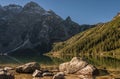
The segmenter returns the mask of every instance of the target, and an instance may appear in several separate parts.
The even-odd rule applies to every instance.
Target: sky
[[[103,22],[107,22],[111,20],[119,11],[120,13],[120,0],[0,0],[0,5],[5,6],[3,5],[14,4],[18,4],[23,6],[27,3],[31,1],[37,2],[37,3],[45,9],[48,10],[50,9],[53,10],[53,11],[64,19],[68,16],[69,16],[73,19],[72,20],[80,24],[94,24]]]

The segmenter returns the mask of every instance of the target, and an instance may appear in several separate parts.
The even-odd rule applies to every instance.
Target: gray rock
[[[31,75],[34,77],[42,77],[42,71],[38,70],[34,70],[36,71]]]
[[[4,70],[0,70],[0,79],[15,79],[14,76],[15,75],[10,74],[10,73]]]
[[[78,71],[77,70],[77,74],[86,75],[92,75],[90,76],[94,75],[98,75],[99,74],[98,69],[94,66],[90,64],[88,65],[82,69]]]
[[[38,63],[34,62],[29,62],[31,63],[28,63],[24,65],[19,66],[16,68],[16,72],[21,73],[33,73],[37,68],[39,70],[40,69],[40,65]]]
[[[54,74],[50,72],[46,72],[41,75],[43,76],[53,76]]]
[[[66,63],[60,64],[59,69],[60,71],[64,71],[68,74],[72,74],[75,73],[85,67],[88,63],[82,59],[77,57],[74,57],[71,61]]]
[[[65,79],[65,77],[63,76],[65,76],[64,72],[60,72],[58,73],[52,77],[54,78],[52,79]]]
[[[85,60],[78,57],[74,57],[70,62],[65,62],[67,63],[60,64],[59,69],[59,70],[68,74],[75,74],[75,73],[79,75],[97,75],[99,73],[97,68],[94,66],[86,62]]]
[[[9,71],[9,70],[13,70],[13,68],[9,67],[4,67],[4,70]]]
[[[62,72],[66,72],[67,70],[67,68],[70,63],[68,62],[64,63],[63,63],[59,65],[59,70]]]

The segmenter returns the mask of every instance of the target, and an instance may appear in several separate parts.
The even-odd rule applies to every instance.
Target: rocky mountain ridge
[[[71,18],[69,17],[65,20],[63,19],[59,16],[53,11],[51,10],[47,11],[37,4],[38,3],[33,2],[29,2],[23,7],[19,5],[13,4],[11,4],[7,6],[0,6],[0,43],[0,52],[3,53],[7,53],[16,52],[20,51],[25,53],[26,52],[20,50],[30,49],[34,50],[38,52],[43,53],[48,51],[51,49],[51,45],[55,42],[63,41],[80,32],[93,26],[90,25],[84,26],[78,24],[71,20]]]

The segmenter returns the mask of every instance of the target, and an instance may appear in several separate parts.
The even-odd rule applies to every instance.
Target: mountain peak
[[[66,21],[72,21],[70,16],[69,15],[66,19]]]
[[[25,5],[35,7],[40,5],[35,2],[31,1],[29,2]]]
[[[41,13],[39,12],[43,13],[46,11],[40,6],[40,5],[35,2],[32,1],[28,3],[24,6],[23,10],[26,12],[35,13]]]

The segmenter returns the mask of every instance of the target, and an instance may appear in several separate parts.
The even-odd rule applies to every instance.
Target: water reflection
[[[91,64],[95,65],[96,66],[102,67],[103,68],[107,68],[120,69],[120,59],[118,59],[113,57],[107,56],[103,56],[93,55],[95,56],[91,55],[81,55],[83,56],[79,56],[83,58]],[[74,56],[69,56],[71,55],[67,56],[62,56],[62,59],[66,61],[70,61]]]
[[[61,63],[66,62],[71,60],[74,56],[68,55],[70,56],[63,56],[59,58],[55,57],[57,58],[53,57],[51,57],[40,55],[36,55],[38,56],[0,56],[0,64],[21,64],[29,62],[34,62],[32,61],[39,62],[41,64],[50,65],[54,65],[52,64],[57,65],[59,65]],[[99,55],[95,56],[90,55],[88,56],[81,56],[87,61],[92,64],[96,66],[107,68],[109,68],[120,69],[120,60],[116,58],[112,57],[104,56],[97,56]]]
[[[22,64],[30,62],[35,62],[33,61],[38,62],[42,64],[53,64],[52,59],[49,57],[41,55],[37,56],[0,56],[0,64]]]

